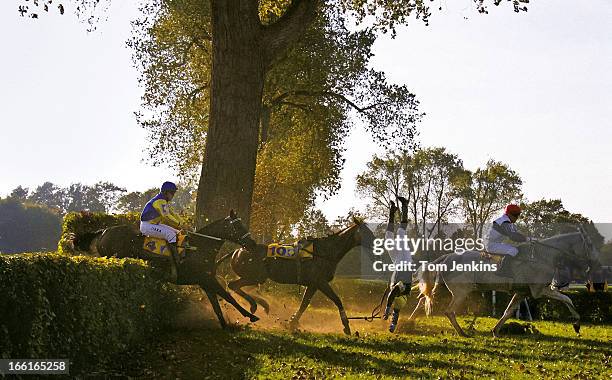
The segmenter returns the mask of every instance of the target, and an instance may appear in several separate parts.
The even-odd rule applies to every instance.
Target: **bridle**
[[[577,257],[564,249],[535,240],[531,240],[531,243],[538,244],[542,246],[556,250],[562,253],[562,260],[574,262],[578,261],[579,264],[583,264],[587,266],[587,273],[590,269],[591,260],[589,256],[592,249],[592,243],[586,232],[582,226],[578,226],[578,231],[582,240],[583,256],[581,257]]]
[[[232,218],[229,215],[225,220],[229,220],[230,226],[232,227],[234,235],[238,235],[240,233],[235,225],[235,223],[241,223],[241,218],[238,217]],[[245,246],[247,237],[248,238],[250,238],[251,234],[248,230],[247,232],[242,235],[242,236],[238,237],[237,241],[240,245]]]
[[[229,222],[231,228],[234,236],[239,233],[235,223],[240,223],[242,219],[238,217],[232,218],[229,216],[224,219]],[[191,231],[187,231],[188,234],[212,240],[219,241],[223,241],[227,239],[225,239],[218,237]],[[247,232],[238,238],[238,243],[242,244],[246,238],[250,237],[251,233],[247,231]]]

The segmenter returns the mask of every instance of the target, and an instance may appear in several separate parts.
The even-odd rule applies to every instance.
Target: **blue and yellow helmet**
[[[167,181],[163,183],[161,187],[160,192],[170,191],[173,192],[177,191],[177,185],[172,182]]]

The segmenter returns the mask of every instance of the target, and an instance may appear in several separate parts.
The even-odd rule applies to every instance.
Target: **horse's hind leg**
[[[425,301],[425,297],[420,297],[416,306],[411,315],[409,316],[408,321],[412,321],[412,320],[416,319],[416,313],[418,312],[419,308],[424,308]]]
[[[317,290],[317,287],[314,285],[308,285],[304,294],[299,308],[290,319],[289,326],[290,330],[296,330],[298,326],[299,320],[306,309]]]
[[[344,329],[344,334],[351,335],[350,325],[347,316],[340,298],[334,291],[328,283],[324,283],[319,285],[319,289],[337,306]]]
[[[216,293],[205,288],[204,290],[220,323],[222,329],[226,329],[227,325],[218,301]]]
[[[579,336],[580,332],[580,315],[576,310],[570,298],[557,290],[554,290],[548,287],[542,292],[541,296],[547,297],[556,300],[563,302],[567,307],[572,315],[574,319],[573,327],[575,331]]]
[[[233,281],[228,284],[228,287],[249,302],[250,306],[250,312],[254,314],[257,309],[257,304],[261,305],[264,309],[265,313],[268,314],[270,309],[268,302],[264,298],[253,295],[245,292],[241,287],[248,286],[254,286],[260,283],[257,281],[241,278],[237,280]]]
[[[509,303],[503,315],[492,330],[492,332],[495,337],[499,337],[499,332],[504,323],[511,317],[519,306],[524,297],[520,296],[516,293],[515,293]]]
[[[452,326],[454,327],[458,334],[464,337],[468,337],[468,336],[458,323],[456,319],[456,312],[459,307],[467,296],[469,292],[455,290],[453,293],[451,290],[452,297],[451,301],[448,306],[447,311],[444,313],[449,320]]]

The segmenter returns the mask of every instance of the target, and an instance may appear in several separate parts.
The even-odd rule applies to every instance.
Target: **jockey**
[[[389,329],[390,332],[394,332],[397,325],[401,308],[406,302],[406,298],[410,293],[412,281],[412,272],[407,268],[413,259],[410,251],[404,244],[408,219],[408,201],[403,197],[398,197],[402,205],[401,216],[401,222],[396,234],[393,232],[394,218],[397,208],[395,204],[391,202],[389,217],[385,239],[389,239],[393,240],[397,239],[393,249],[389,250],[388,253],[393,263],[397,266],[401,265],[405,268],[396,269],[391,278],[389,288],[389,293],[384,314],[382,319],[387,319],[393,307],[393,312]],[[403,243],[397,246],[398,241]]]
[[[519,206],[515,204],[507,204],[504,215],[493,221],[490,229],[486,237],[485,246],[488,253],[503,256],[498,275],[510,275],[502,269],[507,267],[504,260],[506,256],[514,257],[519,253],[518,248],[510,244],[504,242],[507,238],[515,242],[524,242],[528,239],[517,230],[515,223],[520,216],[521,210]]]
[[[171,272],[173,277],[176,277],[176,267],[178,262],[177,235],[180,229],[184,226],[184,220],[170,208],[169,203],[173,198],[177,190],[177,186],[171,182],[164,182],[161,187],[160,193],[147,202],[141,214],[140,232],[147,236],[160,238],[166,240],[171,253]]]

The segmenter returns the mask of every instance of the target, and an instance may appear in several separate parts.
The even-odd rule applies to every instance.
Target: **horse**
[[[267,279],[284,284],[299,284],[307,287],[301,301],[300,307],[291,317],[289,325],[290,330],[296,330],[301,316],[309,305],[312,298],[316,292],[320,291],[332,301],[338,309],[343,326],[344,334],[351,335],[349,322],[341,300],[332,288],[329,283],[333,278],[338,264],[345,255],[353,248],[357,246],[365,246],[371,248],[374,237],[372,232],[363,221],[353,217],[352,225],[336,233],[324,237],[311,239],[313,246],[312,258],[305,259],[267,258],[268,245],[258,244],[250,237],[245,245],[220,259],[218,264],[231,256],[231,268],[240,278],[228,283],[228,287],[249,302],[251,312],[256,313],[258,303],[262,305],[267,313],[270,308],[265,299],[247,294],[241,287],[263,284]]]
[[[215,261],[217,254],[226,239],[239,244],[250,235],[232,209],[228,217],[214,221],[195,232],[189,233],[189,242],[194,250],[187,250],[184,259],[177,267],[177,285],[199,285],[206,294],[210,302],[222,328],[226,328],[227,324],[221,310],[217,296],[219,296],[232,305],[245,317],[249,318],[250,322],[256,322],[259,318],[242,307],[219,282],[216,277],[216,266]],[[163,267],[168,265],[165,257],[148,252],[143,249],[144,238],[133,226],[119,225],[98,231],[74,236],[72,245],[77,249],[82,250],[96,256],[126,258],[141,258],[149,261],[153,267]]]
[[[450,254],[444,255],[433,261],[434,270],[428,270],[426,266],[421,266],[417,272],[418,287],[420,291],[418,304],[409,319],[412,320],[420,306],[424,305],[427,315],[431,314],[434,296],[438,287],[443,284],[453,296],[445,312],[446,316],[459,335],[468,336],[457,322],[455,314],[471,291],[493,290],[512,293],[513,295],[504,313],[492,330],[494,336],[499,337],[501,327],[511,317],[525,297],[530,296],[535,299],[545,297],[563,302],[568,308],[574,319],[573,326],[576,333],[580,334],[580,317],[569,297],[550,285],[555,275],[556,268],[566,266],[572,267],[588,273],[601,267],[598,258],[598,253],[584,229],[580,228],[578,232],[559,235],[538,241],[527,242],[519,245],[519,257],[531,257],[531,259],[514,258],[505,265],[510,265],[514,278],[501,277],[492,272],[454,271],[448,269],[457,268],[457,264],[482,264],[480,252],[466,252],[462,254]]]

